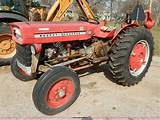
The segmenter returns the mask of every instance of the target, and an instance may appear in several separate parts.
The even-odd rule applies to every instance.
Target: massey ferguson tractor
[[[11,69],[14,76],[23,81],[38,79],[33,91],[33,100],[36,107],[39,111],[47,115],[54,115],[63,111],[73,104],[80,94],[80,83],[79,78],[76,72],[83,69],[102,64],[107,65],[108,64],[110,72],[115,83],[125,86],[132,86],[139,83],[145,75],[151,63],[153,54],[153,38],[150,29],[154,26],[154,21],[151,16],[151,12],[147,10],[144,12],[142,5],[137,5],[131,14],[125,19],[123,21],[120,28],[112,27],[104,21],[97,21],[86,0],[76,0],[86,19],[76,22],[24,22],[12,23],[10,26],[12,33],[12,37],[16,42],[16,54],[11,63]],[[73,1],[71,0],[57,0],[49,12],[47,19],[49,21],[53,21],[60,20],[64,15]]]

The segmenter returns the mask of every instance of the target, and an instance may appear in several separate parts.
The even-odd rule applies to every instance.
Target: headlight
[[[18,41],[21,41],[22,40],[22,36],[21,31],[19,28],[15,27],[13,28],[14,32],[14,35]]]

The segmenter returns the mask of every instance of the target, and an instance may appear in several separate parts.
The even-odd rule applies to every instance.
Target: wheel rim
[[[142,40],[140,41],[133,47],[130,57],[130,64],[129,62],[130,69],[130,73],[134,76],[139,76],[144,70],[148,62],[150,54],[150,50],[148,42],[146,40]]]
[[[0,58],[5,58],[3,59],[8,58],[10,58],[14,56],[16,52],[16,45],[15,41],[12,40],[12,36],[9,34],[3,34],[5,35],[0,35]]]
[[[73,82],[69,79],[65,79],[61,80],[53,85],[49,91],[48,93],[47,100],[48,105],[53,108],[58,108],[63,106],[64,105],[70,100],[74,93],[74,86]]]

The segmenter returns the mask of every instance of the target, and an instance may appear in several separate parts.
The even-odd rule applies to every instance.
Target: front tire
[[[133,28],[130,28],[123,33],[119,35],[116,41],[111,50],[111,52],[109,56],[110,61],[109,62],[109,69],[113,77],[112,77],[114,82],[120,85],[127,86],[132,86],[139,83],[145,75],[149,68],[152,60],[153,52],[153,48],[154,44],[153,39],[151,32],[146,29],[143,27],[137,27]]]
[[[32,96],[33,98],[34,103],[37,109],[41,112],[47,115],[54,115],[58,113],[63,111],[69,107],[75,102],[78,97],[80,93],[80,83],[79,78],[75,72],[66,67],[58,66],[60,67],[55,67],[42,75],[37,82],[34,88]]]
[[[16,56],[14,56],[11,61],[11,70],[14,76],[18,79],[22,81],[26,81],[25,82],[35,79],[34,78],[33,76],[29,76],[24,73],[22,69],[21,71],[21,67],[20,69],[18,65],[17,66],[17,61]]]

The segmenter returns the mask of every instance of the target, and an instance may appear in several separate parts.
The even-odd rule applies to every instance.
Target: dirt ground
[[[91,69],[85,70],[88,71],[88,75],[83,74],[80,79],[81,81],[81,94],[77,101],[67,110],[55,116],[51,116],[52,119],[56,117],[60,118],[73,117],[89,117],[87,116],[99,118],[105,117],[108,120],[109,117],[115,118],[124,117],[133,117],[150,118],[154,117],[155,118],[160,119],[160,58],[154,57],[152,64],[145,78],[137,85],[133,87],[127,88],[129,87],[123,87],[116,84],[109,80],[109,75],[107,71],[107,66],[103,66],[99,67],[95,70]],[[47,117],[35,109],[32,99],[32,91],[36,81],[26,82],[22,82],[18,80],[14,77],[10,71],[10,67],[1,67],[0,70],[0,118],[5,117],[20,117],[25,118],[29,117],[32,118]],[[86,71],[81,71],[84,72]]]

